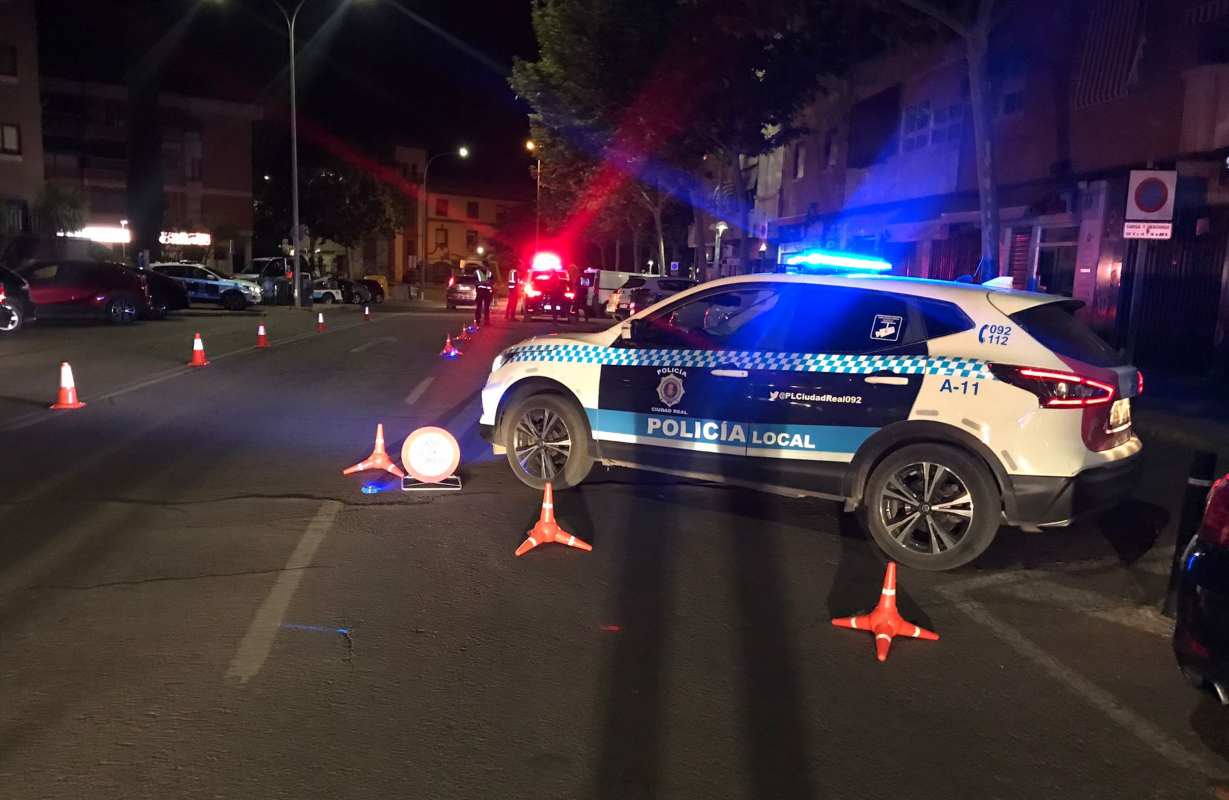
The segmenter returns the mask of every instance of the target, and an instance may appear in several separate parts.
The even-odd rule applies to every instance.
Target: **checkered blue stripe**
[[[761,370],[862,374],[888,371],[904,375],[929,375],[987,380],[991,378],[984,361],[972,359],[902,355],[842,355],[744,351],[720,351],[614,348],[591,345],[567,344],[536,344],[514,348],[507,353],[507,362],[555,362],[626,366],[671,366],[701,368],[732,367]]]

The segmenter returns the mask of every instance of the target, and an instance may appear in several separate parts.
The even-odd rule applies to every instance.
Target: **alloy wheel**
[[[933,555],[948,551],[958,546],[970,529],[974,516],[974,503],[972,495],[964,480],[947,466],[929,462],[916,462],[905,465],[893,473],[884,487],[879,505],[880,520],[889,536],[901,546],[914,552]]]
[[[513,447],[517,461],[525,473],[537,479],[551,482],[561,473],[570,458],[572,450],[571,434],[563,417],[549,409],[529,407],[524,410],[513,431]]]

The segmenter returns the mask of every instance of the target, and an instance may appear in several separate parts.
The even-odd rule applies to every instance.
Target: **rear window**
[[[477,284],[478,280],[476,276],[472,275],[460,275],[456,276],[455,283],[460,284]]]
[[[1103,340],[1082,321],[1075,317],[1075,313],[1083,304],[1079,301],[1063,301],[1040,305],[1013,314],[1009,317],[1041,344],[1058,354],[1098,367],[1112,367],[1125,365],[1126,361],[1122,355]]]
[[[643,287],[646,283],[644,279],[639,277],[632,277],[627,279],[621,288],[625,290],[637,289]]]

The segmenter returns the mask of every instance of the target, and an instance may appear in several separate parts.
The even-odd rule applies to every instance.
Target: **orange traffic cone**
[[[392,462],[385,449],[383,428],[382,423],[377,425],[375,444],[371,455],[366,459],[344,470],[342,474],[347,475],[368,470],[384,470],[400,478],[405,478],[404,472]]]
[[[269,348],[269,343],[265,327],[263,324],[259,324],[258,327],[256,348],[261,349]]]
[[[893,636],[906,636],[928,640],[939,640],[939,635],[904,620],[899,614],[896,607],[896,562],[889,562],[886,571],[880,601],[870,614],[861,616],[836,618],[831,621],[834,626],[868,631],[874,633],[877,658],[881,662],[886,660]]]
[[[192,358],[188,366],[197,367],[203,367],[208,365],[209,361],[207,360],[203,343],[200,333],[196,332],[194,336]]]
[[[527,539],[515,550],[515,555],[518,557],[540,545],[553,542],[562,544],[585,551],[592,551],[592,546],[564,530],[555,522],[552,483],[546,483],[539,520],[527,534]]]
[[[60,369],[60,383],[57,400],[50,408],[57,410],[71,410],[85,407],[85,403],[78,400],[73,373],[71,367],[68,362],[62,362]]]
[[[456,342],[461,343],[466,343],[472,340],[471,338],[464,328],[458,333],[458,335],[456,338]]]
[[[326,326],[324,318],[322,312],[318,312],[318,316],[316,326],[316,332],[321,333],[326,332]]]
[[[453,344],[451,336],[447,336],[445,345],[440,355],[447,358],[455,358],[462,355],[462,352],[457,349]]]
[[[371,321],[371,315],[370,311],[369,306],[365,305],[364,308],[364,317],[365,321]]]

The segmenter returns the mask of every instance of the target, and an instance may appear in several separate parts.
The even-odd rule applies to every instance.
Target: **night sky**
[[[425,144],[434,152],[465,142],[475,154],[465,165],[441,159],[431,173],[462,178],[482,177],[503,185],[528,183],[528,162],[523,147],[527,131],[526,108],[517,101],[505,78],[515,56],[533,58],[535,50],[527,0],[468,0],[308,0],[298,21],[300,115],[368,153],[383,144]],[[39,0],[40,56],[45,74],[121,83],[130,59],[128,13],[140,15],[173,46],[165,63],[164,88],[199,95],[255,101],[268,107],[271,119],[285,116],[287,47],[284,22],[269,0]],[[409,16],[407,9],[459,40],[454,44]]]

